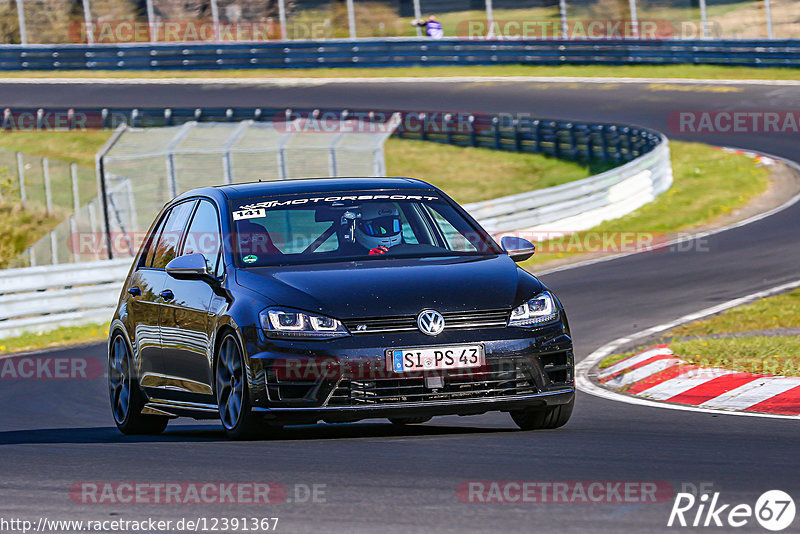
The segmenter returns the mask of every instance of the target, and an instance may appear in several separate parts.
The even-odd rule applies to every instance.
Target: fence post
[[[699,0],[699,4],[701,16],[701,27],[702,35],[703,39],[708,39],[709,37],[708,27],[707,10],[706,0]]]
[[[635,38],[640,38],[638,17],[636,0],[629,0],[629,4],[630,12],[632,36]]]
[[[51,265],[58,265],[57,240],[55,231],[51,231],[50,234],[51,261]]]
[[[17,11],[18,15],[19,30],[20,36],[20,41],[23,46],[28,44],[27,38],[26,25],[24,10],[23,0],[16,0]]]
[[[767,35],[768,39],[774,39],[773,32],[773,28],[771,12],[771,5],[770,0],[764,0],[766,21],[767,25]]]
[[[357,37],[355,16],[353,0],[347,0],[348,21],[349,29],[349,34],[351,39],[356,39]]]
[[[83,9],[84,13],[84,19],[86,31],[87,43],[90,44],[94,44],[95,41],[94,37],[94,33],[92,23],[91,13],[90,0],[82,0]]]
[[[416,20],[421,20],[422,16],[420,4],[420,0],[413,0],[413,4],[415,17]],[[417,37],[422,37],[422,31],[420,26],[416,26],[416,31]]]
[[[26,206],[27,196],[26,197],[25,180],[24,165],[23,156],[21,152],[17,152],[16,155],[17,162],[18,174],[20,193],[20,200],[23,210]]]
[[[73,262],[79,262],[79,252],[80,240],[77,231],[77,224],[76,220],[77,216],[77,212],[69,217],[70,235],[70,239],[68,240],[68,244],[72,251]]]
[[[74,213],[76,217],[80,209],[79,190],[78,185],[77,168],[77,164],[74,163],[70,165],[70,173],[72,188],[73,203],[73,207]]]
[[[49,215],[53,215],[52,197],[49,167],[49,163],[48,158],[44,157],[42,159],[42,168],[43,172],[45,200],[47,213]]]
[[[487,19],[488,30],[486,38],[491,38],[495,37],[494,32],[493,6],[492,0],[485,0],[486,15]]]
[[[566,0],[559,0],[559,8],[561,28],[561,37],[565,40],[569,38],[568,25],[567,11]]]
[[[287,23],[286,11],[285,4],[285,0],[278,0],[279,16],[279,22],[282,40],[288,40]]]
[[[158,38],[153,4],[153,0],[146,0],[146,8],[149,30],[150,38],[150,42],[153,43],[157,42]]]
[[[218,4],[217,0],[210,0],[211,9],[212,15],[212,22],[214,26],[214,31],[215,41],[219,42],[221,40],[220,35],[220,25]]]

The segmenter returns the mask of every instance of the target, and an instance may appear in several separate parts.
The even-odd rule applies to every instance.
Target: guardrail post
[[[501,150],[501,144],[500,129],[499,120],[497,117],[493,117],[492,120],[493,129],[494,143],[494,150]]]
[[[470,128],[470,143],[472,147],[478,147],[477,134],[475,127],[475,120],[476,120],[474,115],[470,115],[468,119]]]
[[[519,119],[514,119],[513,123],[514,127],[514,136],[515,146],[516,152],[522,152],[522,143],[520,127],[520,123]]]
[[[16,155],[18,174],[20,192],[20,200],[23,210],[26,206],[27,199],[25,185],[25,177],[23,156],[21,152],[17,152]]]
[[[52,215],[53,213],[51,185],[49,167],[49,163],[48,158],[44,157],[42,159],[42,165],[44,184],[44,189],[46,206],[46,210],[48,215]]]
[[[16,0],[18,19],[20,37],[20,41],[23,46],[28,44],[27,38],[26,25],[23,0]]]

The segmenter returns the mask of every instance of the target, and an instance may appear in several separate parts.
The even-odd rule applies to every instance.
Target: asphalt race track
[[[158,438],[123,438],[112,425],[104,378],[89,380],[3,380],[0,388],[0,491],[4,516],[95,519],[259,516],[280,518],[279,532],[508,532],[591,531],[612,533],[665,531],[673,499],[655,504],[488,504],[460,502],[455,490],[464,481],[665,481],[678,491],[683,483],[711,483],[723,503],[754,503],[765,490],[778,489],[800,496],[800,467],[796,459],[799,425],[795,421],[705,414],[635,406],[580,394],[571,423],[557,431],[519,432],[505,413],[468,418],[443,417],[417,427],[399,430],[382,421],[285,429],[274,441],[230,443],[216,424],[174,425]],[[26,85],[0,83],[0,107],[5,107],[224,106],[383,108],[459,111],[520,112],[555,118],[626,122],[660,129],[670,137],[760,150],[800,162],[797,134],[725,134],[694,136],[668,130],[667,118],[671,112],[693,110],[795,110],[800,88],[747,85],[512,83],[323,84],[305,87],[194,85]],[[800,278],[800,204],[758,222],[705,238],[703,246],[638,255],[546,275],[542,279],[559,294],[569,312],[579,359],[604,343],[712,305]],[[287,487],[291,501],[270,506],[235,505],[97,505],[72,502],[68,488],[81,481],[276,481]],[[295,484],[325,484],[324,502],[295,502]],[[58,351],[57,355],[84,354],[105,358],[102,345]],[[763,531],[753,519],[742,531]]]

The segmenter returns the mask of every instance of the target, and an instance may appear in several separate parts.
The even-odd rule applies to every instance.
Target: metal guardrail
[[[25,332],[50,330],[61,327],[97,322],[104,323],[108,321],[118,300],[121,286],[130,268],[131,259],[118,260],[1,270],[0,275],[0,338],[19,336]]]
[[[541,232],[551,236],[589,229],[606,220],[616,218],[634,211],[668,189],[672,183],[672,172],[668,142],[664,136],[654,150],[619,167],[585,179],[549,188],[466,205],[463,207],[472,215],[492,234],[515,231],[533,234]]]
[[[237,43],[196,44],[36,45],[0,45],[0,70],[182,70],[201,69],[375,67],[517,64],[552,65],[579,64],[606,65],[638,64],[711,64],[768,67],[800,67],[800,40],[589,40],[481,40],[451,39],[431,40],[395,38],[379,39]]]

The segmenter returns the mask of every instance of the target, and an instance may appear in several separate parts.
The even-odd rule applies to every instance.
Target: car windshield
[[[243,267],[296,264],[324,261],[354,261],[366,259],[409,257],[435,257],[496,254],[500,251],[490,238],[471,224],[446,200],[433,191],[398,191],[310,194],[253,198],[235,201],[231,205],[236,234],[237,264]]]

